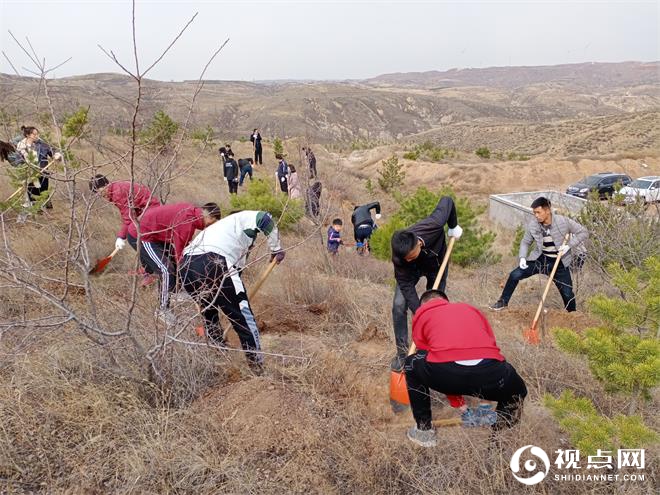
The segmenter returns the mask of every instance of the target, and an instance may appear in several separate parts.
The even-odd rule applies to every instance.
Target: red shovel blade
[[[197,326],[195,329],[196,332],[199,337],[204,337],[205,335],[204,327],[202,326]]]
[[[111,256],[107,256],[97,261],[95,265],[89,272],[90,275],[95,274],[99,274],[103,272],[108,264],[109,264],[113,257]]]
[[[540,337],[535,324],[529,328],[525,329],[523,332],[523,336],[526,341],[530,344],[537,345],[540,343]]]

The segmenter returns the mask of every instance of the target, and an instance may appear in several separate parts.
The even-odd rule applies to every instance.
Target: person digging
[[[416,289],[416,285],[423,276],[427,282],[427,290],[431,288],[446,251],[446,243],[444,226],[448,226],[448,235],[459,239],[463,231],[458,222],[455,204],[451,197],[444,196],[440,200],[431,215],[410,227],[394,233],[391,240],[392,254],[396,284],[392,308],[393,327],[396,346],[396,354],[391,363],[392,371],[401,371],[409,348],[408,332],[408,309],[415,313],[421,304]],[[447,272],[445,270],[438,289],[444,291],[446,287]]]
[[[553,281],[560,293],[566,310],[570,312],[577,311],[570,270],[573,250],[583,244],[589,237],[588,231],[576,221],[558,214],[553,214],[550,201],[544,197],[540,197],[532,202],[531,206],[535,219],[528,224],[519,246],[519,266],[510,273],[499,299],[488,308],[497,312],[506,308],[519,282],[536,274],[550,275],[560,252],[561,256]],[[535,245],[531,254],[527,254],[533,242]],[[563,243],[566,234],[570,234],[568,242]]]
[[[271,260],[279,264],[284,260],[285,254],[280,243],[278,230],[270,213],[262,211],[249,211],[245,210],[228,216],[200,232],[185,250],[179,273],[185,289],[201,308],[206,335],[218,346],[226,346],[220,322],[220,310],[227,316],[239,338],[249,364],[253,371],[260,373],[263,365],[259,332],[241,276],[247,262],[247,256],[260,232],[266,236],[271,255]]]
[[[433,427],[430,390],[435,390],[448,396],[453,407],[460,407],[463,394],[489,401],[497,401],[496,416],[492,427],[495,431],[515,425],[520,419],[522,404],[527,393],[525,384],[512,365],[507,362],[500,351],[489,323],[485,317],[477,308],[465,303],[450,303],[441,290],[428,290],[421,296],[419,309],[415,313],[412,325],[412,337],[418,351],[406,358],[404,369],[412,413],[416,424],[407,431],[408,439],[422,447],[434,447],[437,443],[437,433]],[[482,425],[490,423],[485,416],[493,412],[488,408],[478,407],[475,414],[484,416]],[[474,418],[478,423],[480,418]]]

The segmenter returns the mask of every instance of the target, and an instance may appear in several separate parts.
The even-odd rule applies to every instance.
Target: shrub
[[[452,261],[462,266],[497,260],[498,256],[494,254],[491,249],[496,236],[493,232],[485,231],[477,226],[476,217],[485,211],[485,207],[477,207],[473,205],[465,198],[456,198],[451,188],[445,188],[436,193],[420,187],[414,194],[408,197],[398,199],[400,207],[390,220],[376,230],[372,236],[370,244],[373,255],[380,259],[391,260],[391,236],[396,231],[410,226],[431,214],[442,196],[449,195],[454,199],[456,206],[459,223],[464,230],[463,237],[456,243],[452,256]]]
[[[381,168],[377,169],[380,176],[378,179],[378,183],[380,187],[384,192],[393,193],[397,191],[403,183],[405,178],[405,170],[403,170],[403,164],[399,163],[397,155],[394,155],[387,160],[383,160]]]
[[[86,133],[87,133],[86,126],[88,122],[89,107],[85,108],[80,107],[77,111],[70,115],[65,115],[64,122],[62,129],[62,136],[66,139],[73,139],[85,137]]]
[[[375,195],[375,188],[371,179],[372,178],[368,178],[365,183],[365,188],[370,196],[370,197],[374,197]]]
[[[489,159],[491,155],[491,154],[490,150],[486,147],[479,147],[475,152],[476,155],[484,159]]]
[[[629,448],[633,445],[638,448],[656,441],[657,436],[653,431],[646,427],[639,416],[633,416],[617,415],[613,420],[598,413],[590,399],[576,397],[573,392],[568,390],[563,392],[559,398],[555,398],[547,393],[544,398],[544,404],[550,409],[562,428],[570,434],[571,442],[584,455],[595,455],[598,449],[609,451],[614,451],[620,448]]]
[[[526,229],[522,226],[518,226],[515,232],[510,253],[512,257],[513,256],[517,258],[519,253],[519,248]]]
[[[416,161],[419,157],[419,152],[417,151],[409,151],[405,153],[404,152],[403,158],[407,160],[411,160]]]
[[[141,133],[141,140],[143,144],[159,149],[167,147],[171,142],[179,128],[179,124],[177,123],[163,111],[157,111],[151,121]]]
[[[202,144],[213,145],[215,132],[213,128],[207,125],[205,128],[200,128],[193,131],[192,130],[191,137],[193,140],[200,141]]]
[[[276,138],[273,141],[273,151],[275,155],[283,155],[284,153],[284,149],[282,140],[278,137],[274,137]]]
[[[232,195],[231,200],[231,205],[233,209],[244,210],[258,210],[270,212],[281,230],[285,230],[299,221],[304,215],[304,209],[301,200],[290,200],[284,195],[274,193],[269,183],[262,179],[255,179],[248,184],[246,192],[240,195]]]

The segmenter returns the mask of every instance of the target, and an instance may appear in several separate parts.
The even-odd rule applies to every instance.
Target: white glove
[[[286,177],[281,177],[280,180],[282,182],[284,182],[286,179]]]
[[[519,267],[520,269],[524,269],[523,270],[528,268],[528,265],[525,258],[520,258]]]
[[[223,181],[227,181],[228,180],[226,176],[222,178],[225,180]]]
[[[562,257],[564,255],[569,251],[570,247],[570,246],[565,244],[559,247],[558,252]]]
[[[455,225],[457,227],[448,229],[448,236],[456,238],[457,240],[462,236],[463,230],[459,225]]]
[[[62,159],[62,154],[59,152],[55,152],[52,159],[57,161]]]
[[[375,216],[376,219],[380,219],[381,218],[381,214],[379,213],[378,212]]]
[[[117,238],[115,244],[115,248],[119,250],[122,250],[126,245],[126,240],[121,238]]]

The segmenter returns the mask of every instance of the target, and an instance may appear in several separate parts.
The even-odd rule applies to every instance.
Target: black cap
[[[109,180],[105,176],[101,174],[97,174],[89,181],[89,185],[90,191],[95,192],[105,187],[109,184]]]

